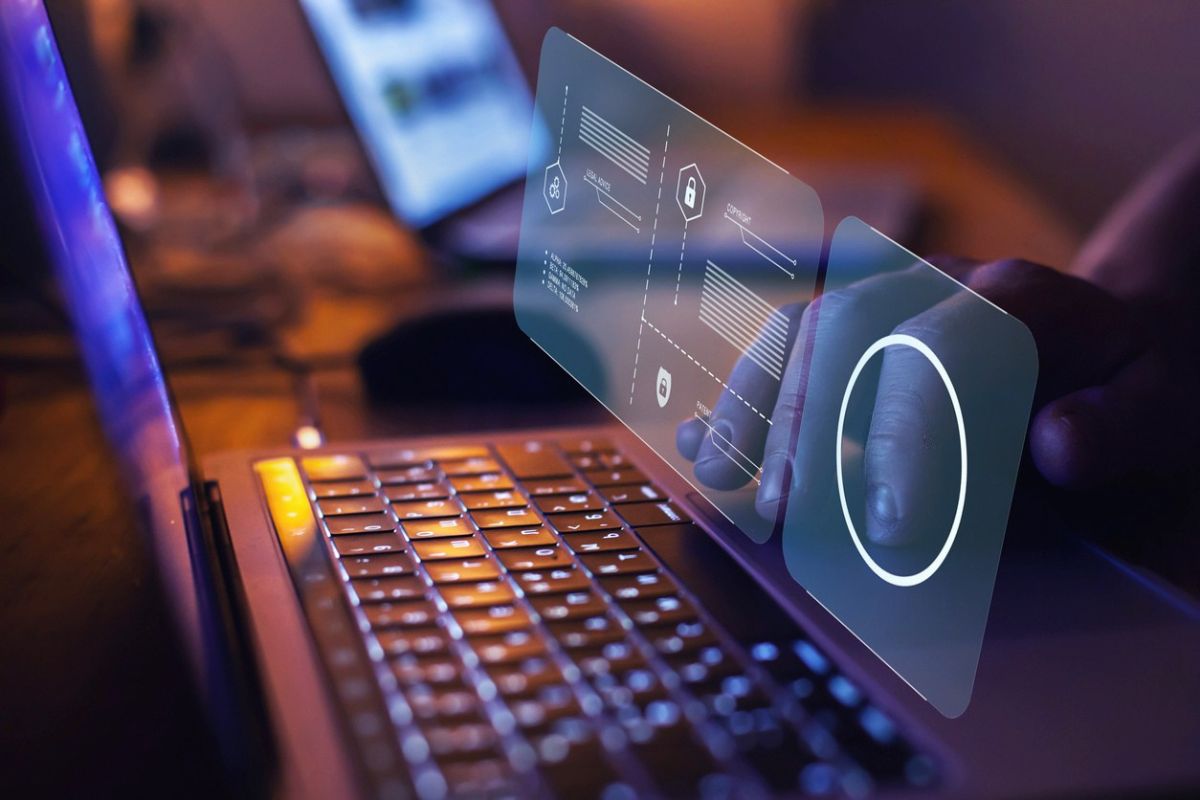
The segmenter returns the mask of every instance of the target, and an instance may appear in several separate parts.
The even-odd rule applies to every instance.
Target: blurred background
[[[300,424],[317,421],[334,440],[451,429],[594,421],[602,415],[519,335],[511,322],[511,267],[499,242],[519,221],[500,208],[487,223],[447,230],[444,220],[405,219],[347,118],[346,105],[299,0],[47,0],[60,45],[194,448],[200,452],[288,444]],[[1023,257],[1065,269],[1084,235],[1141,172],[1200,125],[1200,63],[1195,54],[1200,4],[1187,0],[1009,0],[874,2],[870,0],[654,0],[498,0],[497,21],[530,88],[546,27],[558,25],[815,186],[835,219],[854,212],[912,249],[982,258]],[[29,208],[21,206],[13,163],[0,163],[0,428],[0,505],[10,517],[0,534],[0,653],[0,685],[4,686],[0,759],[20,759],[31,790],[144,793],[185,782],[198,795],[221,790],[145,548],[108,460],[65,318],[48,281]],[[345,0],[360,15],[412,21],[448,7],[490,7],[482,0]],[[530,379],[503,396],[481,398],[463,379],[517,364]],[[453,368],[468,347],[478,354],[468,369]]]

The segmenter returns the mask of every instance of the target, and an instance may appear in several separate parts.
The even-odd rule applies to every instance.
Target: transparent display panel
[[[517,322],[531,338],[712,503],[751,543],[740,543],[753,561],[787,566],[789,592],[809,592],[925,698],[950,717],[961,713],[969,699],[1037,373],[1034,344],[1023,324],[855,218],[828,222],[813,189],[570,36],[552,28],[543,44],[534,120],[551,134],[531,146],[514,295]]]

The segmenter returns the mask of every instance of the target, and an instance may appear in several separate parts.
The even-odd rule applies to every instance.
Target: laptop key
[[[469,636],[505,633],[528,628],[533,623],[524,608],[512,605],[496,605],[485,608],[469,608],[456,611],[453,615],[465,634]]]
[[[586,533],[573,533],[564,535],[562,540],[576,553],[604,552],[619,550],[637,550],[640,542],[631,534],[624,530],[612,530]]]
[[[591,585],[589,578],[581,571],[573,566],[569,567],[516,573],[515,578],[526,593],[533,596],[575,591],[587,588]]]
[[[497,452],[515,476],[519,479],[532,479],[573,475],[571,465],[555,450],[547,443],[533,441],[515,444],[501,444],[496,446]]]
[[[463,493],[487,491],[510,490],[514,488],[514,484],[508,476],[502,473],[495,472],[478,475],[462,476],[451,478],[451,483],[458,492]]]
[[[599,578],[601,585],[615,598],[619,601],[659,597],[677,592],[678,588],[674,581],[667,575],[661,572],[632,575],[623,575]]]
[[[413,599],[423,597],[426,587],[415,577],[408,577],[397,577],[356,579],[351,581],[351,586],[362,603],[404,600]]]
[[[311,482],[326,481],[343,481],[360,479],[366,477],[366,468],[359,456],[338,454],[334,455],[311,456],[302,458],[301,463],[304,471]]]
[[[553,545],[557,543],[556,537],[544,526],[527,528],[507,528],[488,531],[483,534],[492,548],[499,549]]]
[[[341,563],[351,578],[369,578],[407,575],[413,573],[414,569],[413,561],[407,553],[400,552],[380,555],[355,555],[342,558]]]
[[[516,664],[501,664],[487,668],[488,674],[501,694],[506,697],[528,696],[543,687],[560,683],[564,680],[561,670],[549,659],[541,657],[533,657]]]
[[[503,510],[483,510],[471,512],[471,516],[474,521],[481,529],[511,527],[533,527],[541,524],[541,520],[531,509],[525,508]]]
[[[442,769],[450,795],[456,797],[514,797],[520,794],[511,784],[511,772],[507,762],[501,758],[477,759],[467,761],[458,761],[445,764]]]
[[[510,571],[538,570],[549,569],[573,565],[573,561],[568,551],[564,548],[556,546],[546,546],[548,547],[504,549],[496,551],[496,556]]]
[[[424,565],[434,583],[460,583],[489,581],[497,579],[500,574],[498,566],[492,559],[484,557],[468,559],[451,559],[426,562]]]
[[[585,590],[563,594],[532,597],[531,603],[540,616],[549,621],[581,618],[603,613],[606,608],[605,602],[591,591]]]
[[[614,505],[636,502],[654,501],[664,499],[665,495],[657,486],[647,483],[641,484],[624,484],[606,487],[597,490],[607,503]]]
[[[487,581],[473,584],[461,584],[445,585],[439,588],[440,594],[450,608],[467,608],[493,605],[510,602],[515,598],[514,592],[507,583],[496,581]]]
[[[398,681],[403,685],[427,684],[437,686],[462,686],[462,668],[457,657],[443,654],[427,656],[420,656],[413,653],[409,653],[394,659],[391,663],[392,670]]]
[[[385,494],[391,503],[400,503],[424,500],[441,499],[449,497],[450,493],[446,484],[439,482],[425,482],[421,483],[410,483],[385,487]]]
[[[392,509],[400,519],[420,519],[454,517],[460,515],[464,510],[461,504],[453,498],[397,503],[392,503]]]
[[[549,516],[550,523],[559,533],[568,533],[621,528],[621,520],[609,511],[595,511],[586,513],[570,514],[554,514]]]
[[[468,536],[476,530],[474,525],[464,517],[452,518],[412,521],[408,520],[402,521],[401,526],[406,536],[412,541],[449,537],[457,537]]]
[[[376,496],[344,497],[318,500],[318,508],[324,517],[343,515],[383,512],[383,502]]]
[[[529,499],[519,491],[511,490],[499,490],[501,491],[460,493],[459,498],[469,511],[496,509],[503,509],[523,507],[527,505]]]
[[[441,460],[439,465],[445,474],[452,477],[479,475],[487,473],[497,473],[501,471],[500,465],[492,457],[473,457],[459,460]]]
[[[389,656],[418,655],[431,655],[445,653],[448,648],[448,641],[443,630],[435,627],[409,628],[386,629],[376,633],[376,637],[381,647]]]
[[[624,504],[617,509],[619,514],[633,527],[638,528],[649,526],[684,523],[690,521],[689,517],[674,504],[668,501]]]
[[[484,556],[486,552],[481,541],[475,536],[466,537],[446,537],[412,542],[412,549],[423,561],[453,558],[467,558]]]
[[[424,463],[434,460],[459,460],[477,457],[487,457],[489,453],[486,447],[481,445],[444,445],[431,447],[391,449],[367,454],[368,461],[375,467],[393,467]]]
[[[605,437],[589,437],[583,437],[563,439],[558,442],[560,449],[569,455],[611,453],[615,449],[611,441]]]
[[[424,728],[425,737],[435,757],[442,758],[453,756],[465,756],[496,755],[494,749],[499,736],[491,724],[480,722],[455,725],[431,725]]]
[[[329,517],[324,520],[325,526],[333,536],[348,534],[388,532],[396,529],[392,518],[384,514],[377,514],[360,514]]]
[[[628,575],[632,574],[657,571],[658,567],[644,551],[619,551],[581,555],[580,559],[589,570],[597,576],[616,575]]]
[[[623,639],[627,636],[616,620],[606,614],[571,620],[547,623],[547,628],[557,641],[566,649],[592,648]]]
[[[401,552],[405,549],[406,543],[398,536],[393,533],[370,533],[366,534],[349,534],[336,536],[332,540],[336,550],[340,556],[345,557],[370,554],[377,554]]]
[[[429,465],[417,465],[398,469],[379,470],[376,475],[382,485],[401,485],[411,483],[434,483],[443,477],[440,469]]]
[[[536,496],[582,493],[588,491],[587,485],[580,479],[573,477],[552,478],[522,481],[522,486],[529,495]]]
[[[372,627],[378,629],[384,629],[394,627],[414,627],[431,626],[435,624],[438,612],[431,602],[423,600],[401,603],[381,603],[364,605],[363,610]]]
[[[546,657],[547,645],[541,634],[531,630],[509,632],[504,634],[472,637],[468,642],[485,665],[509,664],[528,661],[529,659]]]
[[[664,655],[687,652],[718,644],[718,640],[702,621],[689,621],[670,626],[646,630],[646,635],[657,650]]]
[[[595,470],[585,472],[585,478],[597,487],[605,487],[626,484],[637,484],[649,482],[647,476],[635,467],[624,467],[616,469]]]
[[[688,602],[676,596],[667,595],[651,599],[644,599],[621,602],[621,607],[638,626],[646,628],[698,619],[697,610]]]
[[[548,514],[571,512],[600,511],[606,505],[596,494],[589,492],[540,497],[535,498],[535,503],[542,512]]]
[[[318,499],[342,497],[366,496],[375,495],[375,485],[368,481],[336,481],[334,482],[325,482],[313,484],[312,489],[314,494]]]

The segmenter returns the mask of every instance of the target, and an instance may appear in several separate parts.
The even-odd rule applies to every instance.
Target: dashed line
[[[558,150],[557,155],[561,158],[561,151],[565,128],[565,118],[567,107],[567,98],[569,89],[569,85],[564,85],[564,97],[562,111],[562,115],[560,123],[560,133],[558,141]]]
[[[656,202],[648,260],[642,311],[635,351],[635,358],[629,400],[629,404],[632,405],[636,386],[636,380],[640,357],[640,346],[645,323],[645,312],[647,307],[650,275],[653,261],[654,249],[656,239],[657,223],[659,216],[667,153],[669,147],[670,125],[667,125]]]
[[[680,291],[682,268],[684,257],[684,253],[686,249],[687,227],[687,220],[685,219],[677,274],[677,278],[673,305],[678,306],[678,296]]]
[[[660,329],[646,319],[643,312],[641,323],[648,326],[658,334],[700,369],[711,377],[731,394],[739,400],[769,425],[773,425],[773,422],[749,401],[695,358]]]

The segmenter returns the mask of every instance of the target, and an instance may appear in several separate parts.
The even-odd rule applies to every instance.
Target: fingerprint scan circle
[[[881,338],[868,347],[859,360],[849,378],[842,401],[838,420],[835,444],[836,453],[837,485],[842,512],[852,540],[859,554],[872,572],[887,583],[900,587],[912,587],[923,583],[935,574],[947,557],[957,537],[964,509],[967,484],[967,446],[965,426],[959,399],[945,367],[933,351],[921,340],[906,334],[891,334]],[[897,575],[879,565],[865,548],[853,523],[847,501],[843,474],[842,443],[846,413],[851,395],[862,370],[873,356],[889,346],[906,346],[915,349],[930,362],[940,377],[949,395],[958,427],[961,459],[960,487],[954,518],[945,542],[933,561],[923,569],[910,575]]]

